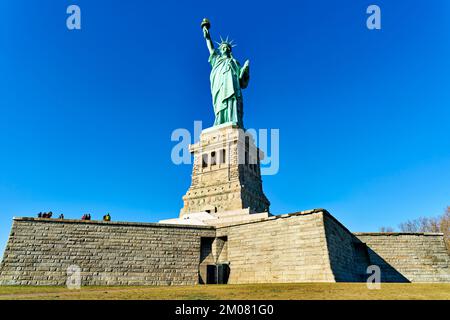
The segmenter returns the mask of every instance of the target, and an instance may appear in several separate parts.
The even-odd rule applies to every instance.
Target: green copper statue
[[[249,60],[246,61],[242,68],[239,63],[232,55],[232,47],[234,47],[231,41],[221,39],[221,43],[217,43],[219,48],[215,49],[209,32],[210,22],[204,18],[201,24],[208,49],[210,53],[209,62],[212,68],[210,76],[211,87],[211,91],[215,115],[215,119],[214,126],[226,123],[231,123],[243,128],[243,99],[241,90],[247,87],[249,80]]]

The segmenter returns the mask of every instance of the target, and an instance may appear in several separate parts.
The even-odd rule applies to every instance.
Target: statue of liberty
[[[212,68],[210,75],[211,91],[215,115],[215,119],[214,126],[226,123],[232,123],[243,129],[243,99],[241,90],[247,87],[249,80],[249,59],[245,62],[242,68],[238,61],[233,57],[232,53],[233,41],[223,40],[221,37],[221,43],[217,43],[219,47],[215,50],[209,31],[210,23],[207,19],[203,19],[201,25],[210,55],[208,60]]]

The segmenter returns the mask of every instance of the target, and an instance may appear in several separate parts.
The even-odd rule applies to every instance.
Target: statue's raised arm
[[[203,31],[204,37],[206,40],[207,47],[211,55],[214,51],[214,45],[209,32],[210,24],[209,20],[205,18],[204,18],[201,24],[202,29]]]

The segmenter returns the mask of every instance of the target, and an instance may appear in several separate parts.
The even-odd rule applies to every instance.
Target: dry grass
[[[314,299],[318,300],[339,299],[349,300],[380,299],[386,300],[411,299],[429,299],[450,300],[450,283],[444,284],[381,284],[381,290],[369,290],[364,283],[298,283],[296,284],[266,284],[232,285],[167,286],[131,287],[84,287],[80,290],[69,290],[63,287],[54,287],[0,286],[0,299],[66,299],[73,300],[84,299],[88,300],[143,299],[147,300],[162,299],[203,300],[212,299],[231,300],[238,299],[271,300],[284,299],[307,300]]]

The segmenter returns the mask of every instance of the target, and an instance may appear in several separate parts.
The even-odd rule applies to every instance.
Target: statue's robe
[[[216,49],[211,54],[209,58],[209,62],[212,68],[210,76],[211,88],[212,97],[215,115],[215,119],[214,126],[226,123],[234,123],[243,129],[243,102],[241,89],[246,88],[249,81],[249,74],[248,69],[242,69],[238,61],[232,57],[228,57],[220,54],[220,52]]]

